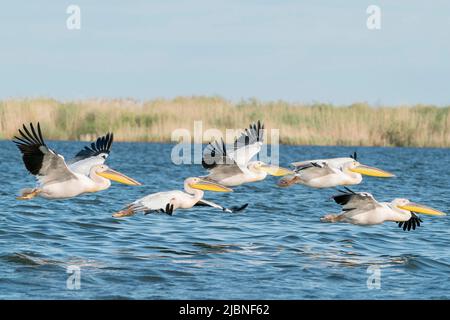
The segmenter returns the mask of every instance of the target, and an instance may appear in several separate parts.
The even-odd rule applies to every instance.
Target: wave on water
[[[450,297],[450,284],[447,280],[450,272],[450,221],[448,217],[423,216],[423,224],[414,231],[405,232],[394,223],[365,227],[346,224],[325,224],[320,222],[321,215],[338,212],[339,208],[330,198],[336,190],[315,190],[299,185],[284,189],[276,186],[277,179],[270,177],[253,185],[237,187],[231,194],[206,193],[208,199],[224,205],[250,203],[246,210],[238,214],[227,214],[211,208],[196,208],[176,211],[176,215],[137,215],[124,219],[115,219],[110,216],[126,204],[149,193],[182,188],[184,177],[206,174],[201,166],[178,166],[170,164],[171,144],[117,143],[108,161],[111,166],[136,178],[144,184],[140,187],[128,187],[114,183],[108,190],[63,201],[49,201],[39,198],[28,201],[16,201],[17,190],[33,184],[33,178],[20,166],[11,166],[8,173],[0,171],[0,180],[5,173],[14,179],[0,191],[0,274],[0,298],[75,299],[105,298],[144,299],[190,299],[203,298],[226,299],[388,299],[441,298]],[[367,178],[353,190],[371,192],[383,202],[396,197],[405,197],[445,210],[450,207],[450,171],[437,166],[427,166],[426,176],[419,169],[438,158],[443,163],[450,163],[450,152],[425,148],[418,157],[417,150],[405,148],[358,148],[358,153],[368,165],[386,164],[386,168],[398,174],[395,179],[386,180]],[[293,161],[351,154],[356,148],[280,146],[280,164],[285,166]],[[77,292],[65,290],[68,266],[78,266],[81,270],[81,289]],[[382,290],[368,290],[367,281],[371,268],[380,268]],[[12,144],[0,142],[5,157],[20,164],[20,155]],[[71,142],[51,142],[56,150],[73,150]],[[128,159],[131,153],[136,155],[132,164]]]

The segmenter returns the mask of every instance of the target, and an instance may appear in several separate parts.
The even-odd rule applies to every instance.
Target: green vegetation
[[[141,102],[129,99],[113,100],[89,100],[62,102],[52,99],[12,99],[0,101],[0,139],[10,139],[24,123],[40,121],[46,138],[65,140],[90,140],[108,131],[113,131],[117,141],[133,141],[166,142],[170,141],[172,131],[178,128],[193,130],[194,121],[203,120],[203,129],[216,128],[221,130],[246,127],[249,123],[259,119],[263,120],[268,129],[280,129],[280,142],[288,144],[315,145],[393,146],[438,147],[450,147],[450,107],[440,107],[424,105],[406,106],[388,106],[372,107],[364,103],[356,103],[349,106],[335,106],[328,104],[299,104],[280,101],[262,102],[255,99],[244,100],[236,103],[217,97],[195,97],[178,97],[170,100],[162,99]]]

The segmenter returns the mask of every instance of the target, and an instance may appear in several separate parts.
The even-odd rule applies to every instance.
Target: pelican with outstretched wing
[[[221,142],[215,141],[207,146],[204,151],[202,162],[203,167],[209,171],[208,175],[201,178],[219,183],[225,186],[237,186],[246,183],[264,180],[268,174],[275,176],[281,176],[294,173],[291,170],[276,166],[267,164],[261,161],[251,161],[260,151],[263,144],[264,133],[264,127],[259,120],[257,123],[249,126],[235,141],[232,150],[228,153],[226,145],[222,138]]]
[[[295,174],[286,176],[279,180],[278,186],[283,187],[287,187],[296,183],[315,188],[325,188],[349,185],[355,185],[361,183],[363,175],[385,178],[395,176],[391,173],[377,168],[364,165],[357,161],[356,151],[350,158],[339,158],[312,160],[292,163]]]
[[[419,226],[422,221],[415,213],[441,216],[446,214],[442,212],[424,205],[412,202],[407,199],[397,198],[390,202],[379,202],[374,198],[372,194],[364,192],[354,192],[348,188],[344,188],[347,189],[339,192],[341,193],[332,197],[335,202],[342,206],[342,212],[339,214],[332,214],[324,216],[321,220],[323,222],[345,222],[358,225],[371,225],[380,224],[386,221],[391,221],[395,222],[406,231],[415,230]]]
[[[225,208],[213,202],[209,201],[203,199],[204,191],[226,192],[230,192],[233,190],[214,182],[208,181],[198,177],[192,177],[186,179],[184,183],[184,191],[176,190],[160,192],[151,194],[137,200],[128,205],[123,209],[113,214],[113,217],[124,217],[133,215],[139,212],[143,212],[145,214],[163,212],[171,216],[176,209],[188,209],[197,206],[208,206],[220,209],[226,212],[235,212],[243,210],[248,204],[238,207]]]
[[[49,199],[61,199],[74,197],[84,193],[89,193],[101,191],[109,188],[111,184],[111,180],[130,185],[141,185],[137,181],[111,169],[101,161],[96,164],[93,153],[90,157],[80,158],[68,166],[65,161],[63,156],[48,148],[43,138],[39,122],[36,130],[31,122],[29,128],[23,125],[23,131],[18,129],[20,137],[15,136],[13,141],[22,153],[22,158],[26,168],[31,174],[35,175],[38,181],[38,187],[32,188],[24,189],[18,199],[23,200],[31,199],[37,196]],[[112,135],[109,143],[108,152],[112,139]],[[79,161],[86,161],[83,164]]]

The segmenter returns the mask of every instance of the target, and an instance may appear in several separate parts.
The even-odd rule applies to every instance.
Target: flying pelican
[[[84,174],[86,169],[78,162],[83,160],[74,161],[72,169],[68,167],[63,157],[47,147],[42,136],[40,125],[38,122],[36,131],[32,123],[30,123],[30,130],[23,124],[23,131],[19,129],[20,137],[15,136],[13,141],[21,151],[24,164],[27,169],[31,174],[35,175],[38,181],[38,186],[34,188],[29,188],[22,190],[22,195],[16,199],[27,200],[39,196],[49,199],[59,199],[75,197],[81,194],[100,191],[109,188],[111,184],[110,180],[116,181],[128,185],[140,185],[140,183],[118,172],[111,169],[102,163],[90,163],[88,170],[88,175]]]
[[[155,193],[148,195],[133,202],[120,211],[113,214],[113,217],[124,217],[133,215],[138,212],[144,212],[144,214],[159,212],[163,212],[171,216],[176,209],[188,209],[197,206],[209,206],[220,209],[227,212],[236,212],[244,209],[248,204],[238,207],[226,208],[212,202],[203,199],[204,194],[203,190],[219,192],[231,192],[231,189],[211,181],[207,181],[198,177],[189,177],[184,182],[184,188],[185,192],[179,190],[175,190]]]
[[[363,175],[386,178],[395,176],[392,173],[376,168],[364,165],[357,161],[357,157],[356,152],[348,158],[339,158],[312,160],[292,163],[295,174],[284,177],[279,180],[278,186],[283,187],[288,187],[295,183],[303,184],[310,187],[317,188],[326,188],[347,185],[353,185],[361,183]]]
[[[342,213],[338,214],[332,214],[324,216],[321,220],[323,222],[346,222],[358,225],[371,225],[380,224],[386,221],[390,221],[397,222],[405,231],[415,230],[416,226],[418,227],[422,221],[415,213],[434,215],[445,215],[445,213],[421,204],[415,203],[403,198],[397,198],[390,202],[380,202],[376,201],[372,194],[364,192],[354,192],[346,187],[346,191],[340,191],[340,194],[333,196],[334,201],[342,206]]]
[[[235,140],[233,150],[228,153],[223,138],[220,142],[209,143],[205,149],[202,161],[203,167],[209,171],[209,175],[201,177],[208,180],[214,181],[225,186],[237,186],[246,183],[264,180],[268,174],[275,176],[281,176],[294,173],[291,170],[276,166],[267,164],[261,161],[249,161],[260,152],[263,141],[264,126],[259,121],[255,124],[251,125]]]

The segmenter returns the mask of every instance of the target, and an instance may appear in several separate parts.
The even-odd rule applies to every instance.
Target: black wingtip
[[[174,205],[169,203],[167,203],[165,209],[162,209],[162,211],[168,215],[172,216],[173,215]]]
[[[239,207],[234,207],[230,208],[233,213],[242,211],[247,208],[249,204],[247,203]]]
[[[356,194],[356,192],[355,192],[349,188],[345,186],[344,185],[344,189],[353,194]]]
[[[19,135],[20,136],[14,136],[13,141],[15,143],[18,145],[27,145],[32,146],[30,145],[41,146],[45,146],[45,143],[42,134],[42,133],[39,121],[37,124],[37,131],[32,123],[29,124],[29,128],[24,124],[22,125],[22,129],[18,129]]]
[[[227,150],[226,145],[223,139],[221,139],[220,142],[216,141],[208,143],[203,152],[202,161],[202,167],[208,170],[213,168],[220,164],[224,164],[225,159],[227,156]]]
[[[103,153],[109,155],[111,148],[113,142],[114,136],[112,132],[108,132],[106,135],[99,137],[95,141],[90,144],[90,146],[86,146],[80,151],[75,155],[75,159],[83,159],[91,157],[97,156]]]
[[[18,129],[19,135],[15,136],[14,137],[13,141],[18,148],[22,154],[22,159],[27,169],[31,174],[35,175],[39,174],[42,167],[42,162],[44,157],[44,153],[41,149],[42,145],[46,147],[44,140],[43,140],[39,122],[38,121],[37,132],[33,123],[29,123],[29,128],[24,124],[22,125],[22,129]]]
[[[45,145],[45,144],[42,133],[40,124],[38,121],[37,125],[38,135],[40,140],[43,145]]]
[[[417,228],[415,227],[420,227],[422,221],[415,213],[411,212],[411,218],[407,221],[398,222],[398,227],[403,229],[405,231],[415,230]]]

